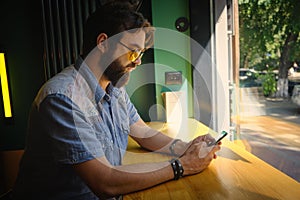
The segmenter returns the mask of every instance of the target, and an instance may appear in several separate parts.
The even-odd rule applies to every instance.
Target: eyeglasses
[[[129,50],[130,50],[129,56],[129,60],[132,62],[134,62],[142,57],[145,51],[145,49],[139,50],[141,49],[132,49],[130,48],[126,45],[120,41],[119,42],[120,44],[125,47]]]

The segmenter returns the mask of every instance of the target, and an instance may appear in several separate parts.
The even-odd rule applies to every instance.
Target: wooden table
[[[218,158],[212,161],[211,165],[205,170],[197,175],[187,176],[175,181],[170,181],[151,188],[124,196],[124,200],[131,200],[135,199],[144,200],[157,200],[174,199],[179,200],[218,199],[222,200],[226,199],[235,200],[273,200],[277,199],[286,200],[300,200],[300,183],[291,178],[250,153],[233,142],[225,139],[223,142],[222,148],[218,153]],[[214,135],[215,133],[202,124],[193,119],[189,119],[181,124],[149,123],[150,126],[176,138],[180,138],[187,141],[199,135],[209,132]],[[169,160],[169,157],[159,154],[146,152],[139,147],[132,139],[129,143],[128,150],[124,159],[124,164],[143,162],[152,162],[156,161]]]

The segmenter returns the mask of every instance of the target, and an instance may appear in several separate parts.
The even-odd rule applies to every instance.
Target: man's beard
[[[111,81],[112,85],[119,88],[124,86],[128,83],[130,76],[130,72],[129,72],[125,69],[134,67],[133,64],[130,64],[125,67],[122,66],[118,60],[115,60],[108,66],[104,72],[104,75]]]

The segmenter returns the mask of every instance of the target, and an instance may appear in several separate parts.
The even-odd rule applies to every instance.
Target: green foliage
[[[239,0],[240,42],[240,59],[241,68],[251,68],[255,66],[259,66],[259,68],[266,68],[266,66],[280,66],[279,62],[282,56],[288,54],[288,56],[284,58],[285,63],[300,61],[300,12],[299,14],[300,6],[300,0]],[[296,36],[292,40],[288,40],[288,38],[291,34]]]
[[[275,74],[273,72],[269,71],[265,74],[261,75],[258,76],[258,79],[260,79],[262,83],[263,92],[264,96],[268,96],[273,95],[276,91],[276,81]]]

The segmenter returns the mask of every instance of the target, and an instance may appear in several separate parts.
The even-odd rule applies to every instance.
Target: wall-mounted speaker
[[[175,26],[178,31],[183,32],[187,31],[189,27],[189,20],[185,17],[179,17],[175,22]]]

